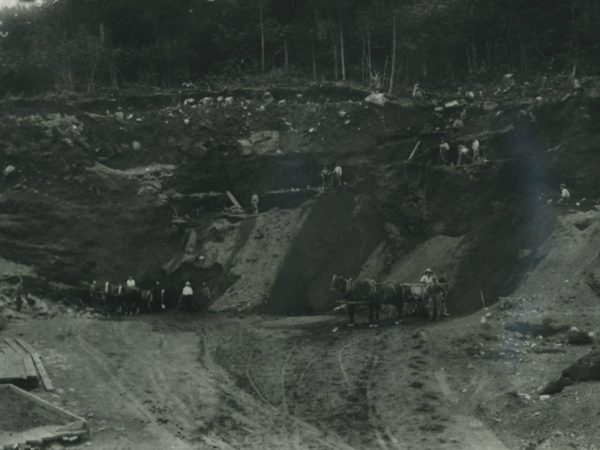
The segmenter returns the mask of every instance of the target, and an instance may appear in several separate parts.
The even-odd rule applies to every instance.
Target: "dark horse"
[[[354,280],[334,274],[331,283],[330,289],[338,293],[341,297],[341,302],[346,306],[349,316],[349,326],[354,326],[355,311],[357,305],[367,305],[369,312],[369,322],[370,326],[379,326],[379,314],[381,305],[374,280]]]

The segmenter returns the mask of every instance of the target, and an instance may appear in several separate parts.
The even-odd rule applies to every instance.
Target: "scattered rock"
[[[460,119],[456,119],[452,124],[452,128],[455,130],[460,130],[464,128],[464,124],[463,120]]]
[[[228,105],[232,105],[234,101],[234,97],[230,96],[229,96],[225,98],[225,104]]]
[[[338,111],[338,113],[339,117],[343,118],[346,117],[347,113],[346,111],[342,110]]]
[[[494,110],[498,108],[498,103],[491,101],[485,101],[483,104],[483,110],[489,112]]]
[[[3,175],[4,177],[8,177],[11,174],[16,170],[16,167],[13,165],[7,165],[3,171]]]
[[[461,105],[459,101],[457,100],[453,100],[444,103],[444,108],[447,109],[452,109],[459,108]]]
[[[139,141],[135,140],[132,143],[132,147],[134,151],[140,151],[142,149],[142,145]]]

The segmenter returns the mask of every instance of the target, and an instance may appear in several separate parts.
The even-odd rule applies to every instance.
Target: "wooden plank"
[[[24,365],[26,371],[27,377],[38,378],[38,374],[33,361],[31,355],[23,355],[23,359]]]
[[[416,153],[420,146],[421,142],[422,141],[418,141],[411,153],[407,160],[408,161],[412,160],[412,159]]]
[[[9,355],[4,355],[0,356],[0,383],[7,383],[12,381],[23,380],[27,379],[27,372],[23,362],[23,358],[22,355],[14,354]],[[37,379],[37,374],[35,376]]]
[[[43,365],[40,357],[38,353],[27,343],[23,340],[17,337],[16,342],[28,352],[29,352],[34,363],[36,369],[38,373],[44,387],[47,391],[51,391],[55,389],[54,388],[50,379]]]
[[[24,353],[23,349],[18,345],[14,339],[10,338],[6,337],[8,338],[5,338],[5,341],[9,348],[10,348],[17,353]]]
[[[232,203],[236,208],[243,209],[237,200],[230,191],[226,191],[226,194]]]
[[[45,400],[13,385],[7,385],[3,388],[10,390],[18,395],[27,399],[45,408],[60,414],[64,415],[73,420],[73,422],[78,422],[87,429],[87,421],[81,417],[78,416],[68,411]],[[61,427],[61,428],[66,430],[70,429],[71,424],[69,424]]]

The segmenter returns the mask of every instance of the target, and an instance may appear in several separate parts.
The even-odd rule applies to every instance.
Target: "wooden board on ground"
[[[52,383],[42,363],[41,359],[39,355],[31,346],[21,339],[17,337],[16,341],[25,351],[29,353],[32,359],[38,374],[41,380],[43,385],[46,390],[50,391],[54,390]]]
[[[43,399],[20,389],[12,385],[0,385],[0,397],[5,400],[0,406],[0,448],[22,445],[41,445],[67,437],[81,437],[89,434],[89,428],[86,420]]]
[[[23,387],[32,388],[38,386],[39,382],[38,372],[35,368],[34,362],[30,354],[16,343],[13,339],[7,338],[0,340],[0,385],[9,384],[15,384]]]

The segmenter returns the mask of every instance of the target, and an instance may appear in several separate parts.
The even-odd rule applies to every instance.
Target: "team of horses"
[[[439,283],[428,285],[421,283],[412,284],[391,282],[379,283],[372,279],[354,280],[334,274],[331,283],[331,290],[337,293],[340,297],[339,302],[346,306],[349,317],[349,325],[353,326],[355,322],[355,314],[358,307],[366,306],[368,310],[368,318],[370,326],[380,326],[380,313],[382,305],[391,305],[395,307],[398,321],[403,317],[415,315],[426,315],[431,320],[440,320],[445,308],[448,293],[445,283]]]
[[[122,315],[133,315],[143,313],[164,311],[167,307],[165,299],[165,289],[158,285],[151,289],[142,289],[135,286],[131,287],[106,282],[101,289],[90,290],[90,306],[95,307],[104,312],[107,316]]]

